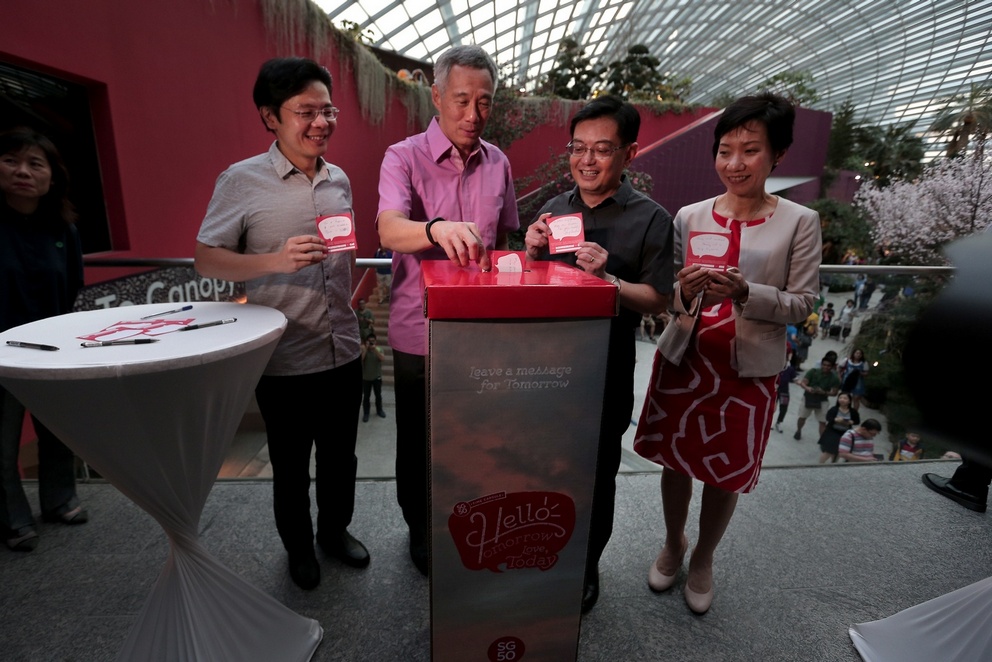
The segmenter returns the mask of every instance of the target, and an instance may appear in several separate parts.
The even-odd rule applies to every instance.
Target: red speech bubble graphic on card
[[[581,243],[585,240],[582,213],[575,213],[559,216],[549,217],[546,221],[551,234],[548,238],[549,253],[554,254],[568,253],[578,251]]]
[[[726,233],[702,232],[690,232],[685,262],[686,266],[698,264],[711,270],[726,271],[728,267],[730,240],[730,235]]]
[[[534,568],[549,570],[557,563],[558,555],[568,542],[574,532],[576,516],[574,501],[567,495],[555,492],[535,491],[533,492],[497,493],[466,502],[456,504],[448,521],[450,533],[465,567],[471,570],[487,569],[498,573],[507,570]]]
[[[357,249],[357,245],[353,220],[351,214],[347,212],[337,214],[318,217],[316,221],[318,232],[324,240],[327,247],[327,252],[334,252]]]

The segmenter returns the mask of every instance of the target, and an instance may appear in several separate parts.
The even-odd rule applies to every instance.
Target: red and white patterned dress
[[[745,493],[751,491],[757,483],[761,463],[770,432],[775,403],[777,375],[760,378],[740,378],[732,362],[735,334],[733,304],[729,299],[702,311],[694,334],[680,364],[675,366],[656,351],[650,385],[635,435],[634,450],[647,459],[716,487],[732,492]],[[714,219],[730,231],[729,266],[738,266],[740,251],[740,222],[714,214]],[[765,221],[747,221],[752,226]]]

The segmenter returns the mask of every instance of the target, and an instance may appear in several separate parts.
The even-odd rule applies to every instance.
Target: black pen
[[[191,310],[193,306],[191,305],[187,305],[180,308],[164,312],[146,316],[145,316],[138,319],[143,320],[150,319],[156,317],[161,317],[189,310]]]
[[[238,318],[228,318],[226,319],[217,320],[200,324],[195,324],[178,328],[178,331],[186,331],[200,329],[220,325],[236,322]]]
[[[59,347],[51,345],[19,341],[7,341],[6,344],[10,346],[35,349],[49,351],[58,351]]]
[[[86,348],[93,347],[127,345],[148,344],[158,342],[157,338],[139,338],[135,339],[127,339],[104,341],[89,341],[81,343],[81,346]]]

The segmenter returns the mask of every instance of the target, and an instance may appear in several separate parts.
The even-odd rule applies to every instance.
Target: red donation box
[[[431,523],[431,562],[430,583],[432,660],[436,662],[560,662],[576,658],[610,324],[617,311],[616,287],[559,262],[529,263],[515,270],[483,272],[474,267],[463,270],[446,261],[424,261],[422,267],[429,332],[428,363]]]

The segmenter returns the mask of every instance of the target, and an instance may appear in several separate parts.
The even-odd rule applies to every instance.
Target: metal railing
[[[954,266],[870,265],[859,265],[821,265],[820,269],[821,273],[855,275],[861,273],[869,275],[927,275],[950,274],[956,270]],[[88,256],[83,258],[86,267],[146,267],[157,268],[180,267],[194,267],[194,258],[112,258],[93,256]],[[387,258],[356,258],[356,268],[373,268],[390,266],[391,260]]]
[[[84,256],[84,265],[88,267],[119,267],[123,268],[144,267],[160,268],[179,267],[187,267],[192,268],[194,264],[194,258],[112,258],[93,256]],[[373,268],[391,265],[391,260],[387,258],[357,258],[356,263],[357,268]]]
[[[836,351],[841,360],[856,347],[864,349],[875,366],[869,374],[869,396],[878,393],[879,404],[866,397],[870,415],[883,419],[884,430],[876,442],[877,451],[887,455],[891,446],[899,442],[902,432],[910,426],[915,405],[904,400],[893,405],[893,393],[901,387],[898,376],[886,375],[887,369],[900,365],[902,331],[911,326],[924,301],[944,287],[956,270],[953,266],[867,265],[821,265],[822,282],[830,287],[826,300],[834,303],[837,313],[847,299],[856,299],[853,289],[856,275],[863,274],[878,286],[868,308],[860,312],[848,339],[818,337],[810,348],[803,371],[817,365],[825,351]],[[801,400],[797,395],[782,426],[785,434],[773,433],[765,459],[766,466],[816,465],[819,455],[817,425],[811,420],[806,426],[804,444],[792,440],[797,415],[796,410]],[[86,268],[178,269],[183,278],[199,281],[205,287],[210,282],[195,275],[192,258],[118,258],[93,256],[85,259]],[[924,439],[928,459],[936,459],[949,447],[936,440]],[[390,265],[390,260],[382,258],[358,258],[355,265],[362,270]],[[886,328],[884,345],[877,342],[879,325]],[[151,271],[152,279],[168,280],[168,275]],[[639,412],[638,399],[633,414],[635,419]],[[155,294],[160,297],[165,290],[159,287]]]

